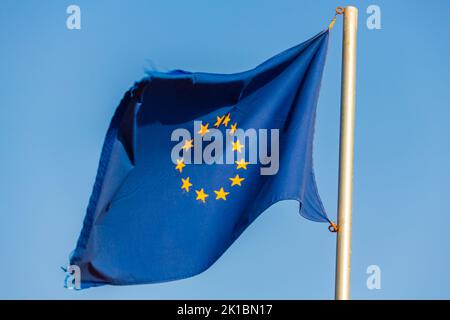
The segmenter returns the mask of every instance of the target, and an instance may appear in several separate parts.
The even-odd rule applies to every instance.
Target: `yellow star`
[[[196,200],[200,200],[204,203],[205,203],[206,197],[210,196],[209,195],[205,193],[204,194],[204,190],[203,188],[199,190],[195,190],[197,195]]]
[[[185,179],[182,178],[182,186],[181,188],[186,190],[186,192],[189,192],[189,189],[192,185],[189,180],[191,179],[188,177]]]
[[[177,162],[176,168],[174,169],[179,170],[180,174],[185,166],[183,157],[182,159],[176,160]]]
[[[209,132],[208,126],[209,126],[208,122],[206,125],[202,125],[201,123],[201,127],[199,131],[198,130],[198,134],[201,134],[202,138],[207,132]]]
[[[241,186],[241,182],[246,179],[244,178],[240,178],[238,174],[233,178],[229,178],[232,182],[231,186],[232,186],[236,185]]]
[[[223,121],[223,124],[226,128],[228,124],[231,119],[230,117],[230,113],[228,113]]]
[[[237,169],[243,168],[245,171],[247,168],[247,164],[248,166],[249,162],[245,162],[245,160],[243,159],[240,160],[235,162],[238,166],[237,165]]]
[[[221,199],[226,200],[226,196],[230,193],[229,192],[225,192],[222,186],[219,191],[214,191],[216,194],[216,200],[217,200]]]
[[[237,123],[233,124],[231,126],[230,132],[229,130],[230,135],[233,135],[234,133],[237,129]]]
[[[236,151],[241,152],[241,148],[242,149],[244,145],[240,144],[240,142],[238,139],[236,142],[232,142],[232,151],[238,150]]]
[[[193,139],[189,140],[186,140],[182,148],[182,149],[186,151],[193,147]]]
[[[215,124],[214,125],[215,127],[219,127],[223,120],[225,116],[220,117],[218,116],[217,115],[217,120]]]

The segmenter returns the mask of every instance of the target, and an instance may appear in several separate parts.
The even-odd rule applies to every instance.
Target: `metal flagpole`
[[[351,258],[352,213],[353,166],[354,150],[354,137],[355,103],[356,67],[356,53],[357,19],[358,11],[356,7],[350,6],[344,8],[343,39],[342,65],[341,92],[341,113],[340,136],[339,167],[338,215],[337,249],[336,256],[336,267],[335,300],[346,300],[350,299],[350,280]]]

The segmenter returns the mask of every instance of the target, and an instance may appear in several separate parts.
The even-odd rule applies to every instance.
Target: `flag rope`
[[[328,29],[331,30],[333,27],[335,23],[336,19],[338,15],[344,14],[344,8],[339,6],[335,9],[335,14],[330,24],[329,25]]]
[[[332,20],[329,25],[328,29],[331,30],[333,27],[335,23],[336,19],[338,15],[344,14],[345,9],[343,7],[339,6],[335,9],[335,14]],[[330,225],[328,226],[328,230],[333,233],[337,233],[339,230],[339,229],[338,225],[334,222],[330,220],[329,221]]]
[[[337,16],[341,14],[344,14],[345,9],[344,8],[339,6],[339,7],[336,8],[334,16],[330,23],[329,27],[328,25],[328,30],[334,29],[333,28],[334,24],[336,21]],[[333,233],[339,232],[339,228],[337,224],[330,220],[329,219],[330,225],[328,226],[328,230]]]

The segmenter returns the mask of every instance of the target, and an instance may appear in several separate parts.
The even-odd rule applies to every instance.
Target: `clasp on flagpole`
[[[328,29],[331,30],[334,25],[334,24],[336,20],[337,15],[345,14],[344,13],[345,9],[343,7],[339,6],[335,9],[335,13],[334,17],[331,22]]]
[[[333,222],[334,221],[329,221],[330,223],[329,227],[328,225],[328,230],[333,233],[335,233],[339,231],[339,229],[338,225]]]
[[[343,7],[339,6],[335,9],[336,14],[335,15],[345,14],[344,13],[345,9]]]

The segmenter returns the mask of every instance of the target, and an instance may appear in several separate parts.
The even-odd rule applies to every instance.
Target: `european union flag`
[[[300,214],[313,221],[325,222],[329,221],[319,197],[313,170],[312,155],[316,109],[329,36],[327,29],[307,41],[275,56],[252,70],[234,74],[191,73],[179,70],[167,73],[152,72],[127,92],[114,114],[105,139],[96,179],[81,234],[70,263],[80,267],[82,287],[110,284],[119,285],[150,283],[180,279],[198,274],[213,264],[245,229],[268,207],[280,200],[293,199],[300,203]]]

